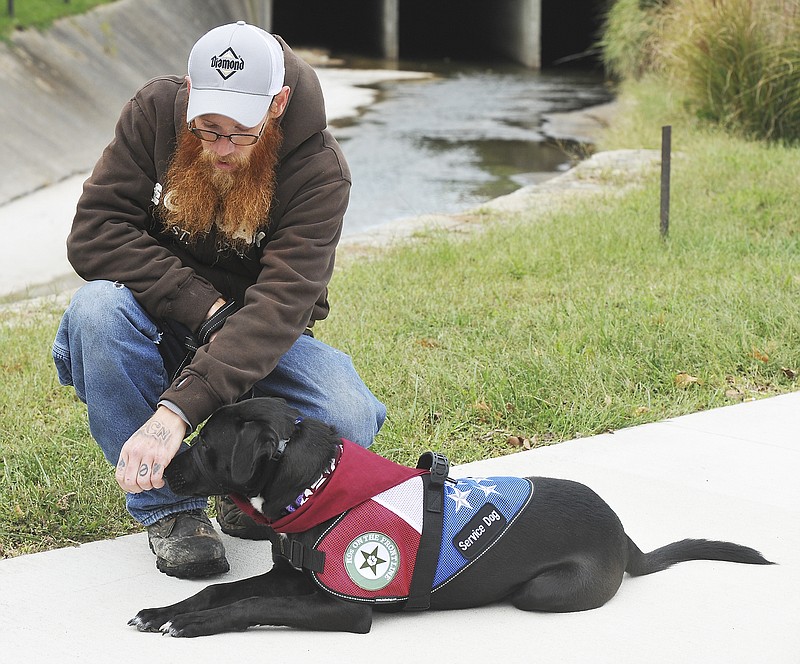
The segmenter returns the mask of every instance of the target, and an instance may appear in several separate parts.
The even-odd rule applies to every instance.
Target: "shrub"
[[[666,72],[673,86],[685,94],[688,106],[700,116],[750,138],[796,142],[800,136],[800,0],[674,0],[663,13],[660,46]]]
[[[657,35],[658,17],[665,0],[615,0],[606,14],[598,46],[601,48],[603,62],[607,72],[612,76],[619,79],[637,79],[649,71],[655,68],[657,59],[655,46]]]

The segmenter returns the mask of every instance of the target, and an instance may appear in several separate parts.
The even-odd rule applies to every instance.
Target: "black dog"
[[[442,458],[427,456],[431,472],[402,467],[338,438],[331,428],[316,420],[305,419],[279,399],[256,398],[222,408],[210,418],[190,450],[174,459],[166,471],[167,480],[178,494],[204,496],[223,493],[233,495],[242,508],[273,526],[273,568],[261,576],[212,586],[173,606],[142,610],[128,623],[143,631],[162,631],[173,636],[199,636],[263,625],[365,633],[370,630],[373,608],[388,610],[468,608],[508,599],[517,609],[568,613],[600,607],[617,592],[625,572],[635,576],[661,571],[678,562],[703,559],[771,565],[757,550],[726,542],[684,539],[644,555],[626,534],[618,517],[600,497],[581,483],[551,478],[483,478],[463,484],[448,480]],[[506,485],[510,498],[498,490]]]

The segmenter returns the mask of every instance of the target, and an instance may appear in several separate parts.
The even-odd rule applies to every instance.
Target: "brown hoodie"
[[[350,171],[336,141],[327,130],[322,90],[315,72],[279,38],[285,54],[285,84],[291,88],[289,103],[280,121],[283,132],[273,207],[264,228],[266,238],[241,256],[231,252],[218,253],[214,235],[188,246],[166,232],[154,213],[179,132],[186,126],[187,87],[182,77],[159,77],[145,84],[123,108],[114,135],[84,186],[67,244],[69,261],[84,280],[116,280],[128,287],[151,317],[158,321],[175,320],[196,331],[219,296],[242,307],[228,318],[212,344],[201,347],[190,364],[161,396],[179,407],[194,427],[218,408],[235,401],[268,373],[308,326],[328,315],[327,290],[350,190]]]

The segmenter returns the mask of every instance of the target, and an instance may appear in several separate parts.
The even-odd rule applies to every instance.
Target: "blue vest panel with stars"
[[[438,564],[433,583],[433,591],[442,586],[465,569],[496,543],[522,510],[529,504],[533,494],[533,486],[531,480],[515,477],[490,477],[486,478],[467,478],[445,483],[442,541]]]

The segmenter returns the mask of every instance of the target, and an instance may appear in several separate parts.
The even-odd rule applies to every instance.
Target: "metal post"
[[[662,133],[661,170],[661,198],[660,221],[660,231],[662,238],[666,238],[669,231],[670,186],[671,156],[671,126],[662,126]]]
[[[14,0],[8,0],[7,7],[7,12],[9,17],[13,18],[14,16]]]

